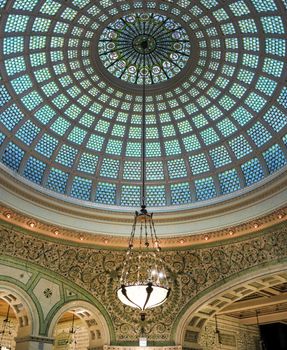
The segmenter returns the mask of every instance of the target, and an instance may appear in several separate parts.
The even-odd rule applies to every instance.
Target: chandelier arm
[[[153,221],[152,216],[149,221],[150,232],[152,244],[152,247],[155,249],[156,248],[155,243],[155,239],[153,230],[153,226],[152,225]]]
[[[145,223],[145,245],[147,249],[149,247],[148,236],[147,220],[147,216],[146,215],[144,219]]]
[[[129,242],[129,248],[130,250],[133,246],[134,238],[136,230],[136,227],[138,214],[136,211],[134,218],[133,224],[130,237]]]
[[[146,290],[147,294],[146,300],[144,306],[143,305],[143,310],[145,309],[148,302],[150,298],[152,291],[153,293],[152,283],[150,283],[152,282],[148,283]]]
[[[151,220],[152,230],[151,229],[152,234],[155,238],[156,247],[157,251],[160,251],[161,249],[159,242],[159,240],[157,236],[156,229],[155,231],[155,226],[153,220]]]
[[[143,221],[141,218],[140,225],[140,252],[142,250],[142,246],[143,234]]]

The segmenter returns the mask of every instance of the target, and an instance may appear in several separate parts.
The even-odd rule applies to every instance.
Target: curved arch
[[[0,291],[0,298],[9,303],[15,314],[19,324],[18,332],[17,336],[22,337],[39,334],[39,317],[37,309],[32,299],[25,290],[10,282],[5,281],[1,280]]]
[[[97,307],[90,303],[82,300],[77,300],[66,303],[62,306],[53,316],[50,322],[48,332],[48,337],[52,338],[54,333],[55,327],[61,316],[65,312],[73,310],[74,313],[80,318],[85,321],[86,325],[89,330],[90,346],[97,346],[97,347],[110,344],[110,334],[108,325],[104,317],[101,313]]]
[[[282,283],[285,278],[287,283],[287,276],[278,276],[281,274],[287,273],[287,268],[286,259],[283,260],[272,265],[261,267],[254,270],[248,270],[226,280],[221,281],[215,284],[206,291],[199,294],[189,302],[178,316],[174,323],[172,331],[172,340],[177,344],[183,345],[184,341],[184,337],[186,329],[189,325],[196,329],[199,334],[207,320],[214,316],[214,314],[228,305],[241,298],[253,293],[255,290],[254,283],[262,284],[262,288],[266,287],[266,283],[270,287],[279,283],[280,281]],[[224,296],[228,292],[234,292],[234,298],[230,298],[230,300]],[[209,313],[203,312],[203,310],[209,308]]]

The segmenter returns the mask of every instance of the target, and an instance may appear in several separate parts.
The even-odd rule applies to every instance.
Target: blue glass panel
[[[52,155],[58,144],[58,141],[54,138],[51,136],[47,134],[44,134],[37,144],[35,148],[36,151],[45,156],[49,159]]]
[[[37,92],[34,91],[30,93],[21,98],[22,102],[26,108],[30,111],[31,111],[37,107],[37,106],[43,102],[42,98],[41,97]]]
[[[265,41],[265,49],[267,54],[268,54],[285,57],[284,56],[286,55],[286,42],[284,39],[268,38]]]
[[[46,164],[33,157],[30,157],[27,162],[25,167],[23,175],[28,179],[33,182],[39,184],[41,184],[44,172],[46,168]]]
[[[27,16],[14,14],[10,14],[7,19],[5,28],[5,32],[13,32],[11,33],[20,32],[25,32],[26,30],[27,24],[29,20],[29,17]]]
[[[58,117],[55,122],[51,125],[51,130],[52,130],[58,134],[62,136],[63,136],[68,128],[69,128],[70,124],[68,121],[61,117]]]
[[[275,144],[266,151],[262,153],[265,160],[270,173],[272,173],[278,170],[284,166],[287,162],[284,154],[282,150],[278,144]]]
[[[277,6],[275,4],[273,0],[267,0],[269,1],[263,0],[252,0],[252,2],[254,6],[258,13],[259,12],[264,12],[275,11],[277,10]]]
[[[160,143],[156,142],[147,142],[146,147],[146,153],[147,157],[160,157],[161,155],[161,150]],[[140,154],[141,156],[141,151]]]
[[[173,141],[168,141],[164,142],[165,146],[165,151],[167,156],[175,155],[180,154],[181,154],[181,149],[178,140],[171,140]]]
[[[80,158],[77,170],[88,173],[93,174],[95,173],[98,161],[98,156],[88,153],[83,153]]]
[[[56,112],[50,107],[46,105],[44,106],[35,112],[35,117],[43,124],[48,124],[52,118],[56,115]]]
[[[15,126],[21,121],[24,116],[21,111],[20,111],[16,105],[12,105],[6,109],[1,113],[0,114],[0,122],[10,131],[12,131]]]
[[[275,77],[280,77],[282,73],[284,64],[282,61],[280,61],[273,59],[269,58],[265,58],[264,61],[263,68],[263,72]]]
[[[125,185],[123,186],[122,186],[121,205],[126,206],[131,206],[138,207],[140,206],[141,194],[141,190],[140,186],[131,186]]]
[[[3,47],[3,49],[4,53],[8,55],[12,53],[23,52],[24,48],[24,37],[18,36],[13,37],[12,35],[12,37],[4,38]]]
[[[209,151],[214,164],[215,168],[218,168],[227,164],[231,163],[231,158],[225,146],[220,146]]]
[[[146,179],[149,180],[160,180],[164,179],[163,166],[162,162],[147,162],[146,165]]]
[[[126,156],[131,157],[141,157],[142,147],[141,143],[133,142],[128,142],[126,148]],[[148,142],[146,148],[147,153],[146,153],[149,158],[150,155],[150,147]]]
[[[247,132],[258,147],[260,147],[269,141],[272,137],[272,136],[263,125],[259,122],[256,122],[251,128],[247,130]]]
[[[265,33],[280,34],[284,33],[284,26],[281,17],[277,16],[270,16],[266,17],[262,17],[261,20],[262,25]],[[269,1],[264,3],[268,3],[271,1],[270,0]]]
[[[62,145],[59,151],[55,160],[59,163],[63,165],[68,167],[72,167],[74,163],[75,158],[78,152],[77,150],[69,146],[64,144],[65,145]]]
[[[71,196],[82,200],[90,200],[91,189],[92,185],[92,180],[76,176],[73,181],[72,186],[71,192]]]
[[[282,90],[282,91],[278,99],[278,103],[282,105],[283,107],[287,109],[287,87],[284,87]]]
[[[16,134],[16,137],[26,144],[29,145],[31,144],[38,134],[40,130],[40,128],[39,128],[29,120],[24,124],[23,124]]]
[[[269,96],[271,96],[274,92],[277,86],[277,84],[275,81],[265,77],[259,77],[258,81],[256,85],[256,88],[265,94]]]
[[[38,2],[38,0],[15,0],[13,6],[14,9],[17,9],[27,11],[32,11]]]
[[[107,204],[111,204],[109,205],[115,204],[116,191],[116,187],[115,184],[100,182],[99,182],[97,186],[96,193],[96,202],[98,203]]]
[[[21,75],[21,76],[11,81],[11,84],[16,94],[21,94],[27,90],[31,89],[33,85],[32,86],[32,82],[29,76],[27,75]]]
[[[117,160],[112,159],[108,158],[104,158],[102,162],[100,174],[100,176],[110,178],[116,178],[118,177],[119,167],[119,161]]]
[[[252,148],[244,137],[245,136],[241,135],[237,137],[230,141],[229,142],[230,145],[237,159],[239,159],[243,157],[252,152]]]
[[[184,159],[176,159],[168,161],[168,170],[169,176],[171,179],[182,178],[187,177],[187,171]]]
[[[142,172],[141,166],[141,162],[137,162],[127,161],[124,164],[124,172],[123,177],[124,179],[133,180],[140,180],[141,178],[141,170]]]
[[[171,194],[171,204],[174,205],[179,205],[186,204],[191,202],[191,195],[190,190],[189,183],[179,183],[175,184],[172,184],[170,188]]]
[[[210,128],[203,130],[200,134],[205,144],[208,145],[212,144],[218,141],[219,141],[219,137],[213,128]]]
[[[218,127],[224,137],[227,137],[232,134],[236,132],[237,130],[236,126],[234,124],[230,119],[226,118],[225,118],[217,124]]]
[[[166,205],[166,201],[165,186],[147,186],[146,190],[147,204],[149,206],[162,206]]]
[[[278,132],[284,128],[287,124],[287,115],[280,110],[274,106],[270,108],[264,116],[264,118],[273,129],[277,132]]]
[[[264,107],[267,102],[264,98],[255,93],[251,93],[248,98],[247,98],[245,102],[248,107],[252,109],[257,113]]]
[[[253,119],[253,115],[243,107],[239,107],[239,108],[235,110],[232,114],[232,117],[242,126],[243,126]]]
[[[190,166],[193,174],[195,175],[198,174],[206,172],[210,170],[208,162],[206,158],[205,154],[202,153],[200,154],[189,157]]]
[[[183,141],[185,148],[187,152],[191,152],[200,149],[201,145],[196,135],[192,135],[183,139]]]
[[[202,200],[207,200],[212,198],[216,196],[216,190],[212,176],[207,178],[199,179],[200,180],[195,180],[195,184],[197,200],[201,201]]]
[[[99,151],[101,151],[103,145],[104,139],[103,137],[98,135],[92,134],[89,139],[87,143],[87,147],[92,150]]]
[[[221,189],[222,194],[227,194],[235,191],[240,189],[240,183],[238,175],[236,170],[235,169],[231,169],[219,174],[220,187]]]
[[[52,190],[53,191],[57,192],[62,193],[64,194],[66,191],[66,186],[69,174],[64,172],[59,169],[55,168],[51,168],[47,182],[47,188]]]
[[[256,158],[254,158],[240,166],[244,175],[245,181],[247,186],[249,186],[259,181],[264,178],[264,173],[262,169],[262,167],[259,160]]]
[[[5,85],[0,85],[0,107],[4,106],[11,98],[10,95],[4,86]]]
[[[2,155],[2,162],[7,166],[13,170],[16,171],[18,171],[20,166],[21,161],[24,155],[24,151],[17,146],[17,145],[12,142],[9,142],[9,143],[4,151]]]
[[[6,136],[6,135],[1,132],[0,133],[0,144],[1,146],[4,141]]]

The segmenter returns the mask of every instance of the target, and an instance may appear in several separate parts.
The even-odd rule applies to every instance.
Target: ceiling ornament
[[[116,77],[130,83],[142,84],[144,74],[146,75],[145,80],[145,84],[155,84],[170,79],[179,73],[185,67],[190,55],[190,40],[184,28],[173,20],[161,14],[147,13],[142,13],[130,14],[119,19],[109,25],[103,32],[100,37],[98,49],[101,60],[106,69]],[[144,40],[148,40],[148,48],[145,52],[146,56],[146,62],[144,66],[143,62],[143,50],[140,43]]]

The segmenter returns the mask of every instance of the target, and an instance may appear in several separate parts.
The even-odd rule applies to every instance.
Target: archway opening
[[[15,337],[17,336],[18,328],[19,323],[18,322],[15,312],[11,306],[9,302],[9,295],[7,296],[1,296],[0,301],[0,350],[14,350],[16,346]],[[10,298],[12,298],[11,294]]]
[[[86,323],[83,318],[79,314],[79,310],[69,310],[71,311],[64,312],[59,319],[55,327],[53,337],[54,335],[55,340],[53,349],[56,350],[75,350],[73,349],[82,350],[86,350],[89,346],[89,329]]]
[[[51,324],[52,330],[51,336],[55,339],[53,350],[75,350],[73,349],[81,350],[85,350],[88,348],[102,348],[105,344],[109,344],[109,333],[103,318],[95,308],[88,303],[82,301],[78,303],[74,302],[59,310]]]
[[[287,276],[286,265],[280,270],[281,265],[278,265],[278,271],[274,266],[274,272],[269,271],[264,274],[264,270],[257,272],[258,276],[243,276],[236,283],[232,282],[226,284],[225,287],[220,287],[207,294],[201,299],[200,304],[191,306],[189,313],[185,320],[184,330],[181,334],[181,344],[187,349],[198,349],[211,350],[224,349],[228,346],[237,350],[245,349],[254,350],[263,346],[263,349],[273,349],[274,341],[272,346],[268,345],[263,332],[264,327],[271,325],[274,333],[274,328],[276,324],[280,325],[279,329],[285,328],[287,317]],[[286,346],[280,347],[276,345],[276,349],[286,349]]]

